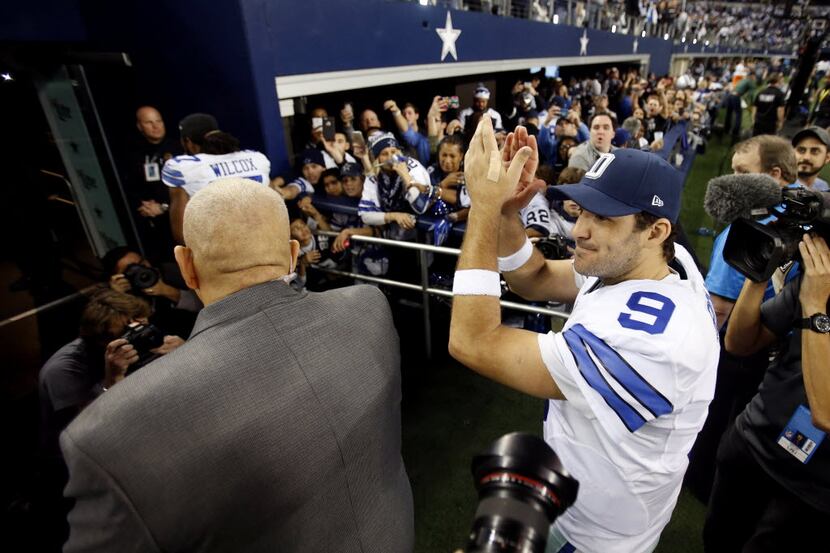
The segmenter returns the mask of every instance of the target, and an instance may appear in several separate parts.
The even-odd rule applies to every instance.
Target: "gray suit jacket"
[[[71,532],[64,551],[171,552],[410,552],[414,541],[412,495],[401,456],[399,347],[388,304],[380,291],[366,285],[318,293],[299,293],[277,280],[245,289],[203,309],[188,343],[133,374],[97,399],[61,434],[61,445],[71,474],[65,493],[77,501],[69,516]]]

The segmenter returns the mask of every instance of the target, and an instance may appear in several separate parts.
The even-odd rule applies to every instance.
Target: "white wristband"
[[[453,295],[470,296],[484,296],[501,297],[501,290],[500,277],[498,272],[486,270],[474,269],[469,270],[459,270],[455,272],[453,284]]]
[[[498,267],[500,272],[509,272],[517,270],[529,261],[533,252],[533,246],[529,238],[526,237],[526,241],[519,250],[508,256],[504,257],[498,257]]]

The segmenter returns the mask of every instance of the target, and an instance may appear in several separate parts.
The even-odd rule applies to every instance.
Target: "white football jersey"
[[[493,127],[496,132],[499,132],[504,130],[500,114],[492,108],[488,108],[486,113],[491,117]],[[458,117],[462,130],[465,130],[466,122],[469,117],[473,115],[474,111],[471,106],[460,111]]]
[[[234,177],[250,179],[265,185],[269,185],[270,163],[266,156],[259,152],[251,150],[244,150],[220,155],[202,154],[177,156],[170,159],[165,163],[162,172],[162,181],[168,186],[174,188],[183,188],[190,197],[213,181],[221,178]]]
[[[713,310],[701,276],[687,251],[676,245],[677,257],[685,272],[685,279],[675,271],[663,280],[633,280],[603,287],[596,277],[577,277],[577,283],[584,280],[570,317],[560,333],[540,334],[539,343],[543,361],[567,400],[550,400],[544,426],[545,441],[556,451],[566,469],[581,482],[576,503],[554,523],[579,552],[638,553],[656,543],[674,508],[688,462],[687,456],[707,416],[709,402],[713,398],[719,354],[719,344]]]
[[[545,237],[549,236],[553,231],[553,226],[551,221],[549,204],[545,196],[541,193],[537,193],[525,207],[520,210],[520,215],[524,229],[531,228],[538,231]]]

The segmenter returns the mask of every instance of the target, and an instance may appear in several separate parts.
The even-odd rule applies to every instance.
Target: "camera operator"
[[[58,435],[75,417],[88,404],[104,391],[116,384],[124,378],[129,367],[139,359],[139,352],[125,339],[121,337],[131,323],[147,324],[151,313],[150,305],[143,299],[117,291],[103,289],[92,297],[82,313],[78,338],[58,350],[44,365],[39,375],[39,384],[43,432],[42,445],[53,456],[59,456]],[[179,336],[164,336],[164,344],[151,353],[166,354],[185,342]]]
[[[724,437],[718,451],[717,471],[704,530],[704,543],[707,553],[723,551],[773,552],[791,549],[794,536],[821,536],[830,522],[830,450],[823,440],[830,427],[830,373],[826,370],[830,352],[830,320],[827,316],[830,293],[830,251],[823,237],[805,234],[799,245],[804,273],[785,286],[781,293],[763,303],[766,284],[746,281],[734,308],[726,334],[725,345],[728,352],[738,355],[747,355],[778,343],[780,348],[767,369],[761,388]]]
[[[152,307],[152,322],[163,329],[182,336],[189,335],[198,313],[202,308],[202,304],[194,292],[185,287],[179,268],[173,263],[162,263],[158,269],[139,254],[126,247],[118,247],[107,253],[102,261],[109,278],[109,286],[112,290],[145,298]]]
[[[767,359],[765,351],[747,358],[736,358],[721,348],[717,384],[714,399],[710,405],[708,418],[695,444],[686,476],[686,484],[700,501],[705,501],[709,495],[714,477],[714,461],[718,445],[723,434],[757,391]],[[734,174],[751,174],[762,173],[771,176],[783,189],[796,180],[795,154],[789,143],[782,138],[770,135],[760,135],[736,144],[732,160],[732,169]],[[724,248],[732,227],[728,225],[715,239],[705,284],[709,292],[719,328],[722,332],[727,323],[744,281],[744,277],[724,260]],[[776,292],[771,280],[767,286],[765,298],[771,298]],[[783,277],[793,278],[790,272]]]

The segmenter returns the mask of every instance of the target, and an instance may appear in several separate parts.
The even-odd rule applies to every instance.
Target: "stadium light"
[[[558,14],[554,14],[553,17],[553,22],[554,24],[558,24],[559,22],[559,16]]]
[[[667,33],[665,34],[664,35],[664,40],[669,40],[669,34]]]
[[[646,32],[644,29],[641,34],[641,37],[644,38],[646,37]]]
[[[422,6],[427,6],[429,4],[429,0],[419,0],[419,4]]]
[[[692,44],[695,45],[697,44],[697,40],[696,38],[694,39],[693,40]]]
[[[681,39],[681,42],[684,43],[685,43],[686,39],[686,38],[684,35]]]
[[[611,29],[612,33],[616,33],[617,26],[615,25],[617,24],[613,24]]]
[[[711,41],[706,40],[704,44],[706,45],[704,46],[709,46],[710,42]]]
[[[3,73],[1,74],[0,75],[0,79],[1,77],[3,81],[12,81],[14,80],[11,74],[9,73]]]

